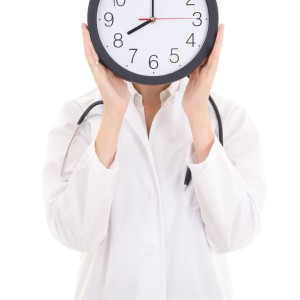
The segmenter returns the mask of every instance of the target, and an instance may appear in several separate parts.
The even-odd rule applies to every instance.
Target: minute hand
[[[128,35],[134,32],[147,25],[148,24],[153,22],[151,18],[149,19],[145,22],[144,22],[136,27],[132,29],[127,32]]]
[[[169,18],[155,18],[155,20],[188,20],[197,19],[195,18],[175,18],[171,17]],[[151,18],[140,18],[137,20],[141,21],[148,20]]]
[[[152,17],[154,17],[154,0],[152,0]]]

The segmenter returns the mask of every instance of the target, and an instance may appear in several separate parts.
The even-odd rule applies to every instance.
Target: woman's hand
[[[114,113],[119,112],[124,113],[127,107],[130,98],[127,85],[125,81],[119,77],[114,74],[101,63],[97,64],[96,63],[99,59],[99,58],[94,48],[90,38],[90,34],[88,28],[86,24],[82,23],[81,25],[82,29],[82,34],[83,38],[85,55],[93,75],[95,81],[100,91],[103,98],[104,107],[106,111]]]
[[[223,39],[224,28],[224,24],[220,24],[218,28],[218,32],[213,49],[208,59],[207,59],[197,68],[190,74],[189,78],[189,82],[184,93],[182,103],[185,113],[189,116],[195,113],[207,113],[208,102],[209,96],[218,65]]]

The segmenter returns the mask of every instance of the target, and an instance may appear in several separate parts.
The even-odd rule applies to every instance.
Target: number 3
[[[193,16],[195,16],[195,14],[199,14],[199,17],[195,19],[198,20],[199,20],[199,24],[196,24],[193,22],[194,27],[195,26],[201,26],[202,24],[202,19],[201,18],[202,16],[200,12],[194,12]]]

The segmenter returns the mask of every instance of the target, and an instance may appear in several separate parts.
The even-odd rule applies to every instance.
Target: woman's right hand
[[[101,63],[97,64],[96,63],[99,59],[99,58],[94,48],[90,38],[90,34],[87,25],[84,23],[81,24],[82,30],[82,34],[83,38],[85,55],[93,75],[95,81],[100,91],[103,98],[104,108],[108,112],[113,114],[118,113],[124,114],[128,105],[130,97],[128,91],[128,87],[125,81],[113,73]]]

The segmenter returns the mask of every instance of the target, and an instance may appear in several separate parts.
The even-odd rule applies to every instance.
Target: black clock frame
[[[90,34],[92,43],[99,57],[99,61],[114,73],[125,80],[136,83],[148,85],[155,85],[169,83],[179,80],[188,75],[200,65],[209,55],[213,47],[217,34],[219,18],[218,9],[216,0],[206,0],[209,16],[208,32],[203,45],[198,53],[191,62],[177,71],[165,75],[153,76],[147,76],[131,72],[118,64],[108,53],[104,47],[99,36],[97,25],[97,13],[100,0],[90,0],[88,8],[87,18],[88,22],[88,27]]]

